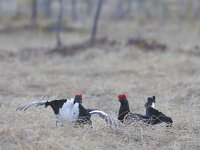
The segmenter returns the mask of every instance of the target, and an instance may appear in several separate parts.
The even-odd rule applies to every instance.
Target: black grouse
[[[172,122],[172,118],[167,116],[161,112],[155,109],[154,107],[156,100],[155,102],[156,97],[154,96],[150,97],[147,98],[147,103],[145,104],[146,110],[146,115],[149,119],[148,123],[153,125],[158,124],[164,122],[166,123],[168,127],[172,126],[173,120]]]
[[[169,127],[172,125],[173,122],[172,119],[161,112],[159,111],[154,108],[155,104],[155,96],[149,97],[147,99],[147,103],[145,104],[146,110],[146,115],[136,114],[138,113],[132,113],[130,112],[128,100],[125,94],[121,93],[123,94],[119,94],[118,97],[119,101],[121,104],[119,111],[118,118],[123,124],[124,121],[128,122],[132,122],[133,120],[137,121],[141,121],[147,124],[154,125],[164,122],[168,125],[166,126]]]
[[[119,113],[118,116],[118,120],[123,123],[125,122],[129,122],[127,123],[134,121],[141,121],[146,122],[148,118],[149,117],[144,116],[140,114],[135,113],[131,113],[129,107],[129,103],[127,98],[125,94],[123,93],[122,93],[118,95],[118,99],[120,103]]]
[[[34,101],[21,106],[16,109],[19,110],[23,110],[25,111],[30,107],[34,105],[38,106],[43,105],[45,106],[45,108],[49,106],[53,109],[54,113],[56,116],[56,126],[61,125],[66,121],[69,122],[74,123],[77,125],[89,124],[90,126],[92,123],[91,119],[91,115],[97,115],[105,120],[109,125],[118,124],[117,119],[111,117],[106,113],[97,109],[85,109],[81,103],[82,103],[82,94],[77,94],[76,93],[75,98],[67,99],[62,99],[47,101]]]

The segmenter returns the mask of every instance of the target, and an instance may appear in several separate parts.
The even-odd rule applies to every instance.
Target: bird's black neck
[[[146,116],[149,118],[155,115],[156,113],[155,114],[155,109],[151,107],[147,107],[149,108],[146,108]]]
[[[119,110],[118,119],[119,120],[122,122],[123,122],[125,116],[130,112],[128,100],[122,100],[124,101],[120,101],[121,105]]]
[[[84,116],[90,116],[90,115],[87,110],[88,109],[85,109],[80,103],[79,106],[79,117]]]
[[[74,104],[77,103],[82,103],[82,98],[81,97],[76,95],[74,99]]]
[[[84,123],[82,124],[87,124],[87,123],[92,121],[90,121],[91,115],[87,110],[88,109],[85,109],[80,103],[79,105],[79,114],[77,122],[79,124]]]

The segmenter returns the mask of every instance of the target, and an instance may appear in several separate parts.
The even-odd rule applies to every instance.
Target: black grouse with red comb
[[[104,112],[97,109],[85,109],[81,103],[82,103],[82,94],[77,94],[76,93],[75,98],[67,99],[63,99],[47,101],[37,101],[31,102],[27,104],[21,106],[16,109],[19,110],[23,110],[25,111],[30,107],[34,105],[38,106],[43,105],[46,107],[51,106],[56,116],[56,126],[58,125],[62,125],[65,121],[74,123],[78,125],[85,124],[90,124],[91,126],[92,122],[91,119],[90,119],[92,115],[97,115],[102,118],[110,125],[112,125],[112,123],[117,124],[116,119],[111,117],[107,114]]]
[[[134,113],[132,113],[130,112],[128,100],[125,94],[123,93],[122,93],[118,95],[118,99],[121,105],[120,106],[119,110],[118,119],[123,123],[124,121],[128,121],[129,122],[134,120],[139,121],[147,121],[145,120],[149,118],[140,114]]]

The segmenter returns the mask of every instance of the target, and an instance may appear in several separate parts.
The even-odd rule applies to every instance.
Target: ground
[[[200,105],[199,101],[200,97],[200,60],[199,29],[188,24],[180,26],[180,23],[168,24],[163,23],[158,24],[154,23],[140,25],[132,22],[105,23],[101,22],[98,34],[99,37],[107,36],[110,40],[115,40],[119,43],[111,47],[111,46],[101,46],[90,48],[74,55],[64,57],[57,54],[50,55],[46,53],[49,49],[54,47],[55,43],[54,33],[48,33],[37,30],[18,30],[7,33],[0,33],[0,126],[0,148],[4,150],[9,149],[109,149],[144,149],[162,149],[191,150],[200,149],[200,120],[199,111]],[[166,128],[164,124],[156,126],[138,126],[137,123],[126,126],[122,128],[111,128],[105,125],[103,121],[95,117],[93,118],[94,122],[93,128],[88,127],[82,128],[76,128],[69,124],[59,128],[55,126],[55,118],[51,108],[31,108],[25,112],[16,111],[16,108],[23,103],[42,99],[69,98],[75,96],[73,95],[81,91],[84,95],[83,105],[88,108],[98,108],[116,117],[118,113],[119,105],[117,98],[117,94],[123,92],[127,94],[129,101],[131,111],[143,114],[145,113],[144,104],[148,96],[156,95],[156,108],[172,118],[175,124],[170,128]],[[164,43],[167,47],[165,51],[157,50],[144,50],[142,46],[126,45],[126,40],[131,37],[135,38],[139,37],[148,40],[155,40],[160,43]],[[66,32],[62,33],[62,38],[65,45],[68,45],[85,41],[89,36],[87,28],[85,32]]]

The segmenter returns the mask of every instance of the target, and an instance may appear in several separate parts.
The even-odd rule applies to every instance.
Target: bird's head
[[[74,102],[75,103],[82,103],[82,97],[83,97],[82,93],[78,93],[75,95]]]
[[[120,93],[118,96],[118,100],[121,102],[127,101],[127,98],[125,94],[124,93]]]
[[[147,98],[147,103],[145,105],[146,109],[150,107],[154,108],[155,103],[156,101],[155,102],[156,97],[154,96],[150,97]]]

